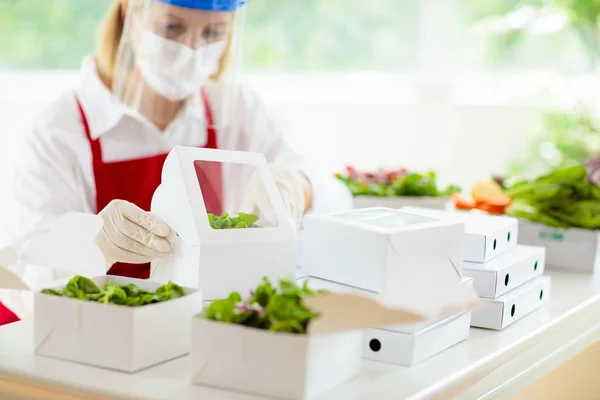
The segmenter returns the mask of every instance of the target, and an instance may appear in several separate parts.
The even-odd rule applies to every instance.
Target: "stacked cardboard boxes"
[[[542,247],[518,245],[518,231],[519,225],[517,219],[501,216],[493,216],[484,214],[414,208],[402,208],[403,211],[411,214],[431,217],[443,221],[464,221],[466,237],[462,268],[464,276],[473,278],[474,286],[480,297],[488,301],[487,307],[473,313],[471,326],[475,327],[501,330],[537,309],[549,299],[551,280],[549,276],[544,276],[546,249]]]

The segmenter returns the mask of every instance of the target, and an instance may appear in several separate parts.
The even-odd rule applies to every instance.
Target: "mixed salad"
[[[316,291],[309,289],[306,282],[303,286],[298,286],[292,279],[283,279],[275,286],[266,277],[254,290],[250,291],[249,297],[244,300],[238,292],[232,292],[228,298],[214,301],[204,309],[204,317],[209,320],[235,324],[277,332],[285,332],[302,334],[306,333],[308,324],[317,314],[303,306],[302,299],[306,297],[327,293],[326,291]]]
[[[336,174],[336,178],[340,180],[346,184],[354,196],[402,197],[446,197],[461,190],[458,186],[452,185],[446,188],[439,188],[437,181],[437,174],[432,171],[424,173],[409,172],[405,169],[393,170],[389,170],[381,169],[375,172],[360,172],[351,166],[347,166],[345,172]]]
[[[172,282],[170,282],[160,287],[154,292],[144,290],[133,284],[123,285],[118,285],[110,283],[105,284],[101,290],[91,279],[79,275],[72,278],[63,289],[59,290],[55,289],[43,289],[41,293],[52,295],[72,298],[87,301],[128,306],[132,307],[141,306],[167,301],[184,296],[184,291],[180,286]]]

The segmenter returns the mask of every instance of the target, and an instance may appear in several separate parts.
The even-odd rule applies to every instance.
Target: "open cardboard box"
[[[545,259],[546,249],[543,247],[518,245],[512,250],[486,263],[473,263],[467,262],[463,263],[463,274],[474,279],[474,286],[480,297],[491,299],[496,298],[525,283],[543,274],[545,267]]]
[[[299,276],[296,280],[300,286],[306,282],[310,288],[317,290],[326,290],[335,293],[346,293],[366,296],[375,299],[381,298],[379,294],[361,289],[309,276]],[[397,332],[405,334],[413,334],[433,325],[447,318],[445,315],[443,318],[436,317],[428,319],[424,319],[417,322],[392,326],[386,326],[385,331]],[[466,277],[457,282],[456,284],[471,289],[473,288],[473,279]]]
[[[541,224],[523,220],[519,220],[519,243],[526,245],[538,246],[542,246],[546,247],[546,265],[548,269],[560,269],[574,272],[593,273],[595,269],[598,252],[598,231],[574,228],[568,229],[569,230],[552,228]]]
[[[249,393],[263,397],[282,399],[314,399],[336,386],[358,375],[363,345],[363,329],[375,326],[391,326],[416,322],[430,318],[433,311],[437,316],[446,315],[482,306],[474,291],[467,297],[455,292],[443,291],[439,298],[417,299],[408,307],[393,306],[367,296],[348,293],[332,293],[307,298],[303,301],[307,307],[318,312],[319,316],[311,321],[306,335],[271,332],[248,327],[206,320],[201,315],[194,319],[192,340],[193,383]],[[420,286],[428,284],[419,277],[415,277],[413,284]]]
[[[411,214],[438,219],[441,221],[453,222],[461,222],[465,224],[465,245],[462,260],[468,262],[485,263],[510,250],[517,244],[519,231],[518,222],[515,218],[472,212],[467,212],[425,209],[426,208],[404,207],[401,211]]]
[[[400,296],[411,296],[414,290],[407,286],[408,278],[415,274],[426,274],[434,279],[452,279],[456,282],[460,281],[464,233],[464,224],[460,222],[442,222],[434,219],[385,208],[371,208],[330,215],[310,215],[304,219],[303,266],[304,271],[311,276],[383,294],[394,293]],[[429,275],[433,269],[437,273]]]
[[[485,328],[496,330],[501,330],[529,314],[540,307],[547,302],[550,296],[551,281],[551,277],[547,276],[541,276],[495,299],[489,301],[484,308],[474,312],[471,321],[471,327]]]
[[[420,207],[436,209],[444,209],[449,201],[449,197],[429,197],[407,196],[390,197],[376,196],[355,196],[353,199],[353,205],[355,209],[382,207],[394,209],[405,207]]]
[[[184,287],[185,296],[164,302],[138,307],[129,307],[110,304],[103,304],[35,292],[34,333],[34,353],[44,356],[128,372],[134,372],[189,353],[191,349],[190,333],[192,317],[202,310],[202,298],[199,290]],[[154,290],[164,284],[151,281],[109,276],[94,276],[106,273],[106,265],[104,257],[94,243],[94,239],[101,228],[102,222],[99,216],[73,213],[60,218],[48,234],[35,240],[24,254],[19,255],[11,248],[4,249],[0,255],[0,287],[17,290],[29,290],[29,286],[18,276],[8,269],[12,265],[21,262],[74,272],[89,277],[99,286],[108,282],[120,284],[132,283],[143,289]],[[52,286],[60,290],[65,284]]]
[[[172,255],[167,259],[156,263],[157,270],[155,275],[157,279],[184,282],[188,285],[201,288],[205,299],[210,300],[227,297],[231,291],[243,291],[265,276],[274,280],[285,275],[294,276],[298,255],[296,230],[287,214],[264,155],[256,153],[230,151],[177,146],[170,152],[163,167],[161,184],[153,196],[151,210],[171,226],[178,234]],[[199,184],[198,171],[199,165],[222,165],[223,193],[222,204],[226,213],[235,214],[241,211],[242,205],[235,203],[239,200],[228,194],[228,188],[238,187],[248,182],[253,172],[261,181],[277,218],[274,224],[260,228],[216,230],[210,227],[203,191]]]
[[[429,325],[413,333],[409,333],[388,329],[375,328],[366,330],[363,341],[363,358],[370,360],[410,367],[446,350],[455,345],[467,339],[470,331],[471,312],[466,311]]]

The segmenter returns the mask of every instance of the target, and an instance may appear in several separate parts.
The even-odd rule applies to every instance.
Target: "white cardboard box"
[[[376,299],[380,296],[376,293],[345,285],[339,284],[329,281],[309,276],[301,276],[296,279],[298,284],[303,285],[306,281],[310,288],[316,290],[326,290],[335,293],[348,293],[367,296]],[[444,320],[446,317],[441,319],[437,318],[429,319],[411,323],[385,327],[385,330],[409,334],[424,330],[424,329]],[[471,288],[473,287],[473,279],[466,277],[461,280],[458,284],[464,285]]]
[[[541,276],[493,300],[490,300],[487,306],[481,310],[473,312],[471,323],[472,327],[486,328],[497,330],[501,330],[529,314],[540,307],[547,302],[550,296],[551,278],[548,276]]]
[[[39,293],[35,293],[34,340],[36,354],[69,361],[128,372],[135,372],[190,353],[191,349],[190,333],[193,316],[202,310],[202,293],[196,289],[184,288],[185,296],[164,302],[137,307],[131,307],[91,302]],[[143,289],[153,291],[164,284],[150,281],[111,276],[91,278],[101,288],[105,283],[126,284],[132,283]]]
[[[449,201],[449,197],[419,197],[415,196],[393,197],[365,196],[357,196],[353,198],[353,204],[355,209],[382,207],[396,209],[409,206],[412,207],[420,207],[436,209],[444,209]]]
[[[298,258],[297,238],[296,231],[286,212],[265,158],[263,154],[187,147],[175,147],[168,156],[163,167],[161,184],[153,196],[151,210],[176,230],[179,236],[176,240],[173,254],[166,260],[157,263],[157,274],[152,274],[157,280],[183,282],[189,286],[201,288],[205,299],[209,300],[227,297],[231,291],[243,291],[265,276],[275,280],[283,275],[293,276]],[[215,230],[210,226],[195,166],[197,162],[208,163],[236,164],[255,170],[263,184],[278,221],[278,225],[260,228]],[[232,214],[245,210],[225,210]]]
[[[468,311],[482,304],[472,288],[446,281],[436,281],[417,274],[408,278],[410,284],[419,290],[435,289],[440,296],[416,297],[404,306],[386,303],[383,296],[374,297],[351,293],[331,293],[303,299],[306,307],[318,313],[318,317],[312,320],[305,335],[278,333],[247,327],[206,320],[201,315],[194,319],[192,341],[193,383],[250,393],[261,397],[283,399],[313,399],[358,374],[363,346],[362,330],[375,326],[386,327],[410,324],[430,319],[433,314],[443,319],[460,311]]]
[[[405,333],[393,330],[383,329],[370,329],[365,332],[363,343],[363,358],[366,359],[405,366],[413,366],[467,339],[469,335],[471,319],[471,312],[463,312],[428,326],[413,333]]]
[[[183,287],[186,296],[155,304],[137,307],[131,307],[91,302],[39,293],[34,294],[35,311],[33,319],[34,325],[34,347],[36,354],[60,359],[129,372],[134,372],[191,352],[191,339],[189,335],[192,317],[202,310],[202,298],[200,290]],[[102,227],[102,219],[95,214],[70,213],[58,219],[47,234],[32,239],[29,246],[20,254],[10,247],[0,251],[0,288],[29,291],[29,286],[10,268],[21,263],[40,266],[89,277],[101,286],[108,281],[121,284],[133,283],[142,288],[153,290],[164,284],[151,281],[108,276],[94,277],[94,273],[106,274],[106,263],[103,255],[93,242]],[[45,286],[63,288],[63,284]]]
[[[417,215],[438,219],[441,221],[458,221],[465,224],[465,244],[463,256],[463,261],[483,263],[491,260],[516,246],[518,239],[518,220],[510,217],[489,215],[481,213],[438,210],[410,207],[404,207],[401,211]]]
[[[546,265],[548,269],[561,269],[576,272],[592,273],[595,269],[598,245],[598,231],[573,228],[568,230],[552,228],[541,224],[520,220],[519,223],[519,243],[529,245],[546,247]]]
[[[463,263],[463,275],[468,276],[474,279],[474,286],[480,297],[484,298],[493,299],[498,297],[523,284],[543,274],[545,263],[545,255],[546,251],[544,247],[518,245],[513,249],[486,263],[473,263],[467,262]]]
[[[379,293],[393,292],[402,295],[411,289],[404,286],[408,275],[421,274],[453,276],[456,281],[460,280],[461,256],[463,247],[464,225],[459,222],[442,222],[426,217],[408,214],[395,210],[383,208],[372,208],[331,215],[311,215],[306,217],[304,223],[303,256],[303,268],[306,273],[315,277]]]
[[[277,399],[312,399],[355,376],[359,373],[363,332],[356,331],[319,335],[276,334],[237,325],[229,325],[197,318],[193,322],[193,331],[192,366],[194,383],[234,390]]]

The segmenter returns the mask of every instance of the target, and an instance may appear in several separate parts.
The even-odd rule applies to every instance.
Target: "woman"
[[[297,222],[308,211],[325,212],[351,208],[351,197],[347,190],[330,176],[312,172],[301,157],[290,148],[283,135],[254,94],[227,81],[227,66],[235,54],[239,37],[240,8],[246,0],[116,0],[104,23],[96,56],[84,62],[81,82],[75,90],[66,93],[35,120],[32,134],[27,137],[17,166],[16,193],[17,207],[14,239],[26,247],[27,239],[46,230],[57,217],[72,211],[98,213],[105,223],[97,241],[110,267],[109,274],[148,279],[150,260],[168,255],[175,235],[169,226],[148,212],[152,195],[159,184],[162,165],[170,149],[176,145],[258,152],[263,153],[272,167],[273,175],[290,216]],[[208,210],[217,212],[223,210],[222,186],[236,182],[231,198],[245,197],[256,210],[267,213],[268,201],[260,185],[239,186],[248,178],[228,179],[229,172],[213,168],[199,172],[199,180]],[[34,273],[29,279],[39,281],[39,275]]]

